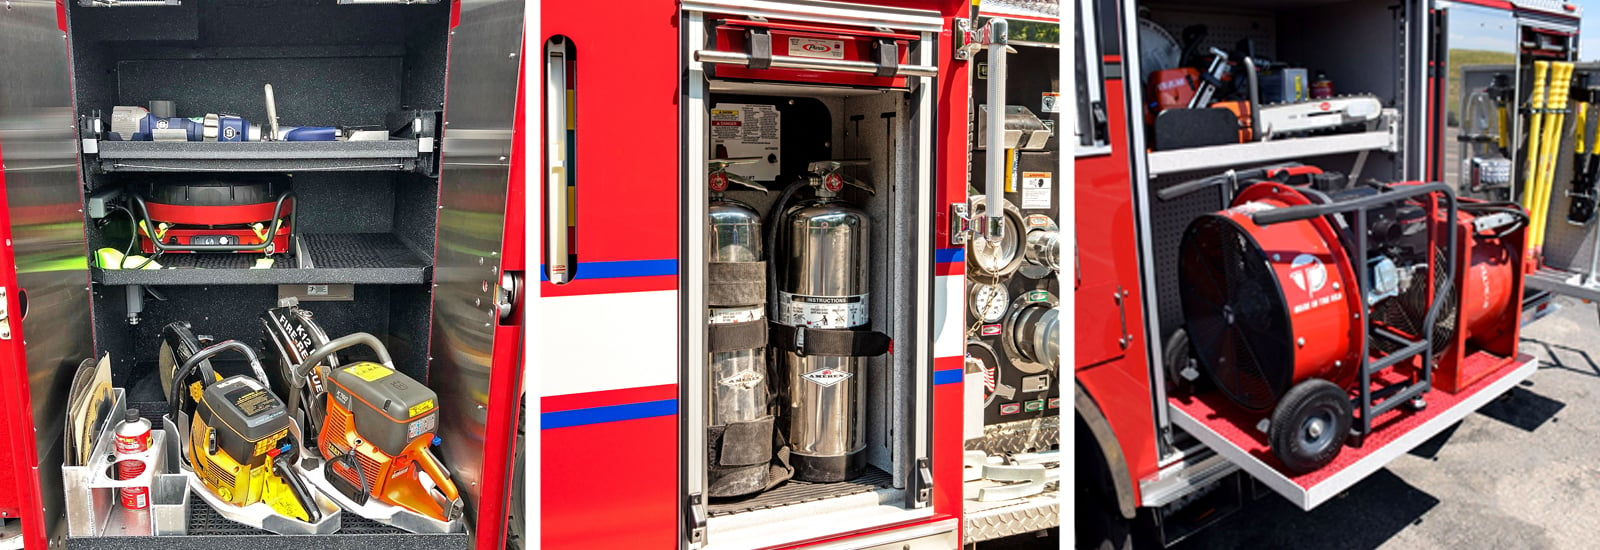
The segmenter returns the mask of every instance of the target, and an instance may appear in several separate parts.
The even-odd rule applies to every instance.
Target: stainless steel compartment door
[[[7,262],[0,269],[15,267],[15,288],[6,288],[7,324],[23,331],[8,342],[0,333],[0,346],[19,343],[21,335],[29,335],[25,342],[26,378],[14,378],[10,369],[0,369],[7,385],[22,381],[17,394],[0,396],[4,404],[26,394],[32,409],[3,407],[11,426],[26,428],[11,432],[14,439],[22,435],[24,446],[9,445],[1,453],[12,453],[16,460],[37,466],[38,486],[25,482],[16,487],[28,492],[37,487],[32,506],[21,507],[27,547],[44,547],[46,537],[63,517],[62,476],[62,434],[68,385],[75,365],[93,354],[87,257],[78,168],[67,39],[54,2],[42,0],[11,0],[0,13],[0,113],[0,160],[9,221],[7,243],[16,263]]]

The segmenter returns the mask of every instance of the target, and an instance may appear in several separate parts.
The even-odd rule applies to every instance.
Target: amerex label
[[[851,296],[815,296],[791,294],[786,292],[779,292],[778,315],[777,321],[790,326],[827,329],[845,329],[867,324],[869,320],[867,307],[868,303],[868,295],[864,294]]]
[[[824,368],[801,375],[802,378],[813,383],[826,387],[832,386],[853,376],[853,374],[845,371],[828,368]]]
[[[1047,209],[1051,207],[1052,191],[1052,172],[1023,172],[1021,180],[1021,209]]]
[[[722,103],[714,106],[711,111],[711,131],[714,150],[712,158],[762,157],[765,161],[729,166],[726,171],[757,180],[769,181],[776,180],[779,174],[781,159],[781,117],[775,105]]]
[[[761,383],[764,379],[763,375],[754,371],[742,371],[734,375],[724,378],[717,382],[721,385],[737,389],[750,389]]]
[[[839,40],[834,40],[798,37],[790,37],[788,41],[789,47],[788,55],[796,57],[824,58],[829,59],[844,59],[844,43]]]

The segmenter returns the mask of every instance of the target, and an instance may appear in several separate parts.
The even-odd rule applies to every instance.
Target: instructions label
[[[776,106],[759,104],[722,104],[714,105],[711,112],[711,130],[714,149],[712,158],[762,157],[762,162],[730,166],[726,171],[757,180],[775,181],[780,173],[781,119]]]
[[[1052,172],[1023,172],[1021,180],[1022,193],[1021,208],[1026,209],[1047,209],[1051,207],[1052,189]]]
[[[779,292],[778,321],[790,326],[827,329],[844,329],[864,325],[869,322],[867,306],[867,294],[848,296],[815,296],[801,295]]]
[[[789,56],[834,59],[844,59],[844,45],[842,41],[837,40],[797,37],[789,37],[788,42]]]

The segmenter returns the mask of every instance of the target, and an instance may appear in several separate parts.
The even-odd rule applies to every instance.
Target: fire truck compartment
[[[1532,355],[1519,354],[1514,361],[1504,361],[1485,354],[1477,354],[1468,358],[1467,370],[1499,367],[1459,393],[1436,390],[1425,394],[1427,405],[1419,411],[1399,406],[1375,419],[1372,432],[1363,443],[1345,448],[1334,461],[1323,468],[1299,475],[1288,473],[1268,448],[1266,433],[1258,428],[1260,416],[1246,413],[1218,392],[1168,397],[1169,411],[1175,424],[1273,490],[1304,510],[1309,510],[1338,495],[1401,455],[1420,445],[1515,386],[1537,370],[1538,362]],[[1385,375],[1391,378],[1399,375],[1389,370]],[[1380,384],[1396,381],[1391,379],[1376,381]]]
[[[255,265],[266,253],[165,253],[155,260],[168,270],[104,269],[90,262],[95,351],[111,357],[113,386],[126,388],[129,404],[155,419],[168,409],[156,369],[163,325],[186,320],[197,335],[237,340],[261,352],[264,369],[277,369],[276,358],[264,348],[261,314],[291,295],[332,338],[363,331],[381,339],[400,371],[438,390],[441,408],[447,410],[447,422],[481,423],[490,413],[467,397],[467,389],[487,385],[487,370],[463,375],[458,364],[489,355],[478,333],[489,319],[461,285],[435,279],[435,270],[457,265],[498,269],[499,238],[506,195],[504,175],[492,182],[494,162],[458,157],[455,163],[472,169],[442,168],[432,161],[443,147],[436,134],[408,137],[392,119],[396,113],[416,113],[419,127],[444,109],[448,60],[454,76],[461,55],[489,56],[480,38],[503,30],[482,25],[487,9],[452,27],[452,2],[352,6],[336,0],[281,2],[187,2],[173,6],[104,8],[73,0],[63,3],[70,32],[73,94],[81,124],[98,116],[103,131],[115,106],[145,107],[158,100],[172,101],[176,117],[202,117],[209,113],[237,115],[267,133],[268,111],[263,86],[271,84],[281,126],[325,126],[389,133],[360,140],[328,142],[262,141],[244,143],[116,140],[105,134],[85,134],[81,168],[86,198],[108,197],[109,214],[85,214],[88,250],[125,250],[138,236],[129,196],[196,178],[232,183],[248,177],[272,178],[293,195],[292,250],[273,250],[270,268]],[[467,524],[476,524],[484,434],[471,425],[438,432],[444,443],[432,451],[451,470],[466,502]],[[298,545],[349,545],[346,535],[396,548],[465,548],[475,535],[418,536],[347,513],[337,534],[304,538]],[[187,538],[163,539],[175,547],[280,547],[260,531],[223,520],[203,504],[192,506]],[[516,89],[514,65],[506,78],[450,86],[468,102],[496,105]],[[158,540],[67,537],[66,547],[135,547]],[[464,139],[484,124],[464,105],[457,124]],[[244,363],[215,360],[222,373],[248,373]],[[359,346],[346,359],[375,360]],[[513,9],[519,36],[522,7],[519,2]],[[440,170],[452,171],[450,184],[441,185]],[[502,481],[484,473],[484,485]]]
[[[779,128],[775,154],[764,163],[734,166],[729,172],[740,173],[742,169],[772,192],[765,193],[731,185],[725,196],[748,204],[763,214],[763,225],[777,223],[770,211],[784,188],[799,179],[812,161],[849,159],[866,160],[865,165],[844,167],[843,173],[871,185],[872,193],[847,185],[839,196],[866,212],[870,219],[869,304],[870,329],[893,337],[894,350],[914,350],[920,344],[912,339],[913,316],[930,314],[911,300],[916,268],[911,250],[928,244],[915,235],[914,214],[918,197],[916,138],[909,96],[904,91],[711,80],[706,107],[713,110],[775,111]],[[865,430],[867,470],[862,477],[840,483],[811,483],[793,480],[752,498],[710,501],[707,537],[712,547],[750,547],[772,535],[772,545],[804,539],[796,528],[822,537],[859,522],[858,529],[883,525],[876,514],[892,512],[926,516],[929,509],[907,510],[905,488],[915,469],[911,451],[914,417],[929,412],[914,410],[914,353],[890,353],[870,358],[866,376]],[[712,156],[748,156],[736,150],[719,150],[711,143]],[[821,514],[837,517],[839,521],[816,521]],[[777,366],[768,366],[774,377],[782,378]],[[804,517],[809,521],[791,524],[784,523]],[[765,257],[770,261],[775,251],[764,250]]]
[[[1306,70],[1310,78],[1323,71],[1333,83],[1334,97],[1372,95],[1385,107],[1379,121],[1365,128],[1343,128],[1334,133],[1322,132],[1252,142],[1147,152],[1151,176],[1261,164],[1278,160],[1324,160],[1327,168],[1346,171],[1359,164],[1364,174],[1381,178],[1394,177],[1402,165],[1397,134],[1403,124],[1405,98],[1406,56],[1395,54],[1406,29],[1389,2],[1381,0],[1346,0],[1326,2],[1273,2],[1269,0],[1242,0],[1216,3],[1140,2],[1140,22],[1160,29],[1140,29],[1140,36],[1165,34],[1181,48],[1185,29],[1202,24],[1208,32],[1196,49],[1204,59],[1211,47],[1233,53],[1242,41],[1249,40],[1256,57]],[[1127,76],[1145,84],[1154,69],[1165,68],[1153,59],[1140,59],[1140,74]],[[1155,136],[1150,131],[1144,142],[1153,144]],[[1147,91],[1143,98],[1147,104],[1154,100]]]

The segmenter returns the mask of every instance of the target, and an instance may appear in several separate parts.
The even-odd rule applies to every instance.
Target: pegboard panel
[[[1154,4],[1141,9],[1141,16],[1156,22],[1175,39],[1181,41],[1183,29],[1197,24],[1207,26],[1208,34],[1198,51],[1207,52],[1207,48],[1214,47],[1230,51],[1240,40],[1248,38],[1254,41],[1257,56],[1273,59],[1277,57],[1277,38],[1275,17],[1270,12],[1230,9],[1188,5]]]
[[[1149,263],[1155,270],[1160,341],[1164,342],[1183,322],[1179,288],[1178,267],[1179,247],[1184,231],[1192,220],[1206,214],[1221,210],[1229,198],[1224,196],[1225,190],[1222,186],[1165,201],[1160,200],[1155,193],[1182,182],[1212,175],[1207,173],[1191,172],[1161,176],[1151,181],[1148,198],[1151,212],[1148,234],[1152,240],[1154,259]]]

